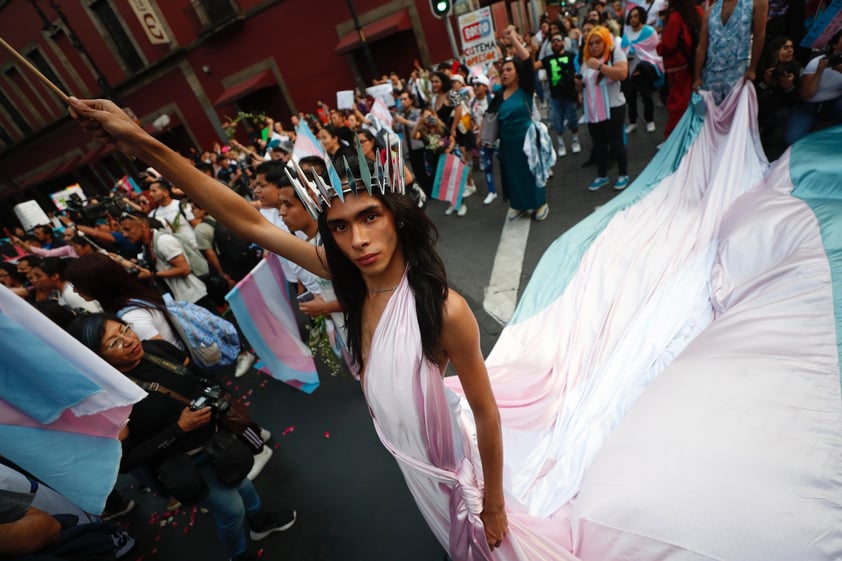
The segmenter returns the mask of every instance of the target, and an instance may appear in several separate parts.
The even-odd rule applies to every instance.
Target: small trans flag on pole
[[[459,157],[452,154],[441,154],[439,158],[432,195],[435,199],[448,202],[455,208],[459,208],[461,204],[465,187],[467,183],[468,172],[467,168]]]

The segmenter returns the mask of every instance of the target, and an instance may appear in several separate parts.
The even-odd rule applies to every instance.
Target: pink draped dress
[[[569,526],[550,517],[533,516],[507,492],[506,498],[510,529],[503,545],[492,553],[487,544],[480,516],[483,503],[482,471],[472,414],[465,400],[446,386],[440,369],[423,356],[414,296],[405,275],[386,307],[373,336],[364,381],[364,390],[376,431],[387,450],[395,457],[418,507],[434,534],[455,561],[492,561],[537,560],[556,561],[576,558],[569,554]]]

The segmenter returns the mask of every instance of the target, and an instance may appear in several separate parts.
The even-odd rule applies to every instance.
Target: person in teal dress
[[[756,68],[763,50],[765,39],[765,29],[768,10],[768,0],[718,0],[711,5],[703,19],[695,65],[694,90],[703,89],[711,92],[717,104],[721,103],[734,86],[744,78],[753,82],[756,78]]]
[[[502,190],[504,200],[508,201],[510,206],[508,217],[514,219],[533,212],[536,220],[544,220],[548,213],[548,206],[546,202],[546,188],[539,188],[533,174],[530,170],[523,148],[527,130],[532,122],[533,96],[535,85],[534,65],[521,39],[510,26],[504,33],[504,37],[509,40],[516,57],[507,59],[503,64],[501,76],[502,90],[497,95],[502,96],[502,102],[499,107],[498,114],[500,145],[499,155],[501,166]]]

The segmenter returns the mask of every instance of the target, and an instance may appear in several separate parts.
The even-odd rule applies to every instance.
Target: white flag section
[[[802,141],[770,168],[758,145],[754,86],[737,87],[718,108],[705,93],[705,120],[688,113],[665,147],[631,187],[559,239],[542,258],[511,322],[486,361],[503,422],[507,505],[511,544],[489,554],[496,561],[578,559],[583,560],[702,561],[837,560],[842,558],[842,406],[838,351],[842,302],[842,168],[838,165],[842,126],[816,134]],[[436,535],[454,521],[424,511]],[[446,381],[460,392],[458,377]]]

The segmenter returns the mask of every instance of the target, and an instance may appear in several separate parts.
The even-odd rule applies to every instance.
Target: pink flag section
[[[300,121],[296,131],[296,138],[293,150],[293,155],[297,160],[304,157],[311,156],[317,156],[326,160],[326,154],[321,144],[304,121]]]
[[[463,194],[467,181],[468,170],[460,158],[451,154],[442,154],[439,158],[432,196],[438,200],[445,201],[458,208],[461,204]]]
[[[319,379],[311,352],[301,338],[287,289],[287,283],[278,257],[272,254],[251,271],[226,297],[244,334],[264,363],[266,370],[272,377],[285,382],[307,393],[311,393],[319,386]]]

